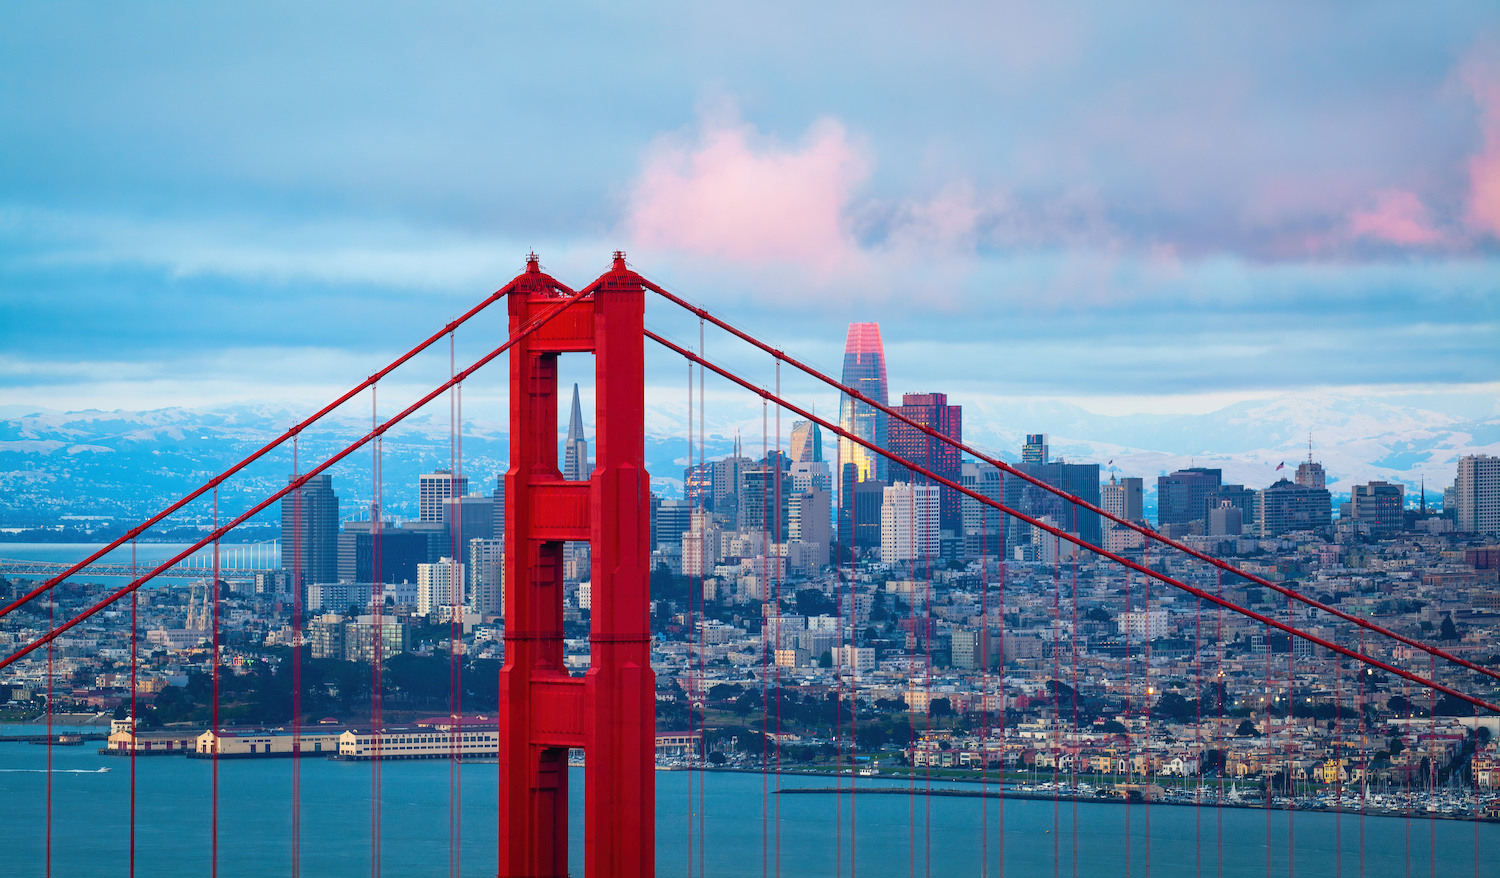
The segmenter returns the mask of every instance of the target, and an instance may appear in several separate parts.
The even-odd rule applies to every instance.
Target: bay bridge
[[[250,544],[221,543],[216,550],[200,551],[161,571],[156,577],[200,579],[215,573],[222,577],[244,577],[276,573],[282,569],[280,540],[271,540]],[[22,578],[51,578],[61,574],[85,581],[91,576],[127,577],[134,578],[140,574],[142,564],[99,560],[80,568],[74,563],[0,557],[0,575]]]

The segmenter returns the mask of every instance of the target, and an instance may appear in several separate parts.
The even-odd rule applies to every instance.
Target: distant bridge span
[[[8,576],[47,578],[69,571],[73,564],[66,562],[50,562],[18,559],[0,558],[0,574]],[[86,578],[90,575],[99,576],[117,576],[133,578],[152,568],[156,562],[134,564],[91,564],[72,578]],[[193,563],[176,565],[160,572],[158,576],[178,578],[198,579],[213,575],[212,563],[202,564],[199,559],[194,559]],[[219,567],[219,578],[233,577],[240,578],[264,573],[279,572],[279,568],[248,567],[228,566],[222,563]]]

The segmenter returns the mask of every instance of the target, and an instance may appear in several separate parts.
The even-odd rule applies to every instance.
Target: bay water
[[[688,875],[691,825],[692,873],[733,878],[859,875],[881,878],[904,876],[1202,875],[1232,878],[1286,874],[1370,876],[1500,875],[1500,824],[1259,810],[894,795],[774,794],[778,778],[760,773],[657,771],[658,875]],[[128,875],[130,761],[96,753],[97,743],[53,747],[51,874],[89,876]],[[213,765],[177,755],[136,760],[136,867],[140,876],[200,876],[210,874]],[[218,874],[226,878],[290,874],[291,761],[282,759],[225,760],[219,764]],[[301,762],[301,874],[337,878],[370,875],[372,765],[310,758]],[[382,873],[393,877],[449,874],[450,762],[444,761],[385,762],[380,769]],[[46,870],[46,746],[0,742],[0,802],[5,802],[3,875],[42,876]],[[496,767],[492,762],[459,765],[462,875],[493,875],[496,861]],[[582,768],[571,773],[570,871],[582,875]],[[782,775],[780,786],[833,787],[834,778]],[[860,788],[906,782],[859,778]]]

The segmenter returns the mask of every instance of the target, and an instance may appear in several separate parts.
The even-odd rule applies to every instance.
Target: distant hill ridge
[[[1314,458],[1324,465],[1334,495],[1347,494],[1351,486],[1378,479],[1405,483],[1413,492],[1424,476],[1431,497],[1451,483],[1457,459],[1468,454],[1500,454],[1500,413],[1482,403],[1450,411],[1326,393],[1243,402],[1206,414],[1105,416],[1065,403],[1042,400],[989,400],[964,404],[965,440],[1007,460],[1016,460],[1025,433],[1047,432],[1053,458],[1100,463],[1102,473],[1144,477],[1151,493],[1156,475],[1192,465],[1223,468],[1226,481],[1259,488],[1286,474],[1305,456],[1311,432]],[[51,523],[64,515],[106,515],[140,519],[212,477],[308,413],[292,405],[260,404],[197,409],[61,412],[10,405],[0,411],[0,526],[12,527]],[[451,465],[447,409],[414,415],[384,437],[383,507],[396,517],[415,517],[417,474]],[[651,405],[647,415],[647,455],[655,489],[664,496],[680,496],[682,469],[686,462],[685,405]],[[473,489],[490,493],[509,453],[505,422],[476,417],[464,420],[462,467]],[[285,482],[292,469],[290,449],[270,455],[220,490],[221,515],[234,515]],[[746,454],[760,455],[762,424],[759,404],[710,408],[706,449],[709,459],[730,453],[736,430],[745,437]],[[368,414],[351,409],[299,439],[299,458],[302,470],[369,430]],[[366,448],[331,469],[345,518],[361,517],[371,498],[370,453]],[[795,418],[784,414],[780,427],[788,433]]]

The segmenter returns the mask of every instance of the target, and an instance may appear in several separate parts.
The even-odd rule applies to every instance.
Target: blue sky
[[[1203,411],[1239,399],[1305,391],[1500,399],[1500,8],[1492,4],[1029,4],[760,4],[428,4],[387,10],[365,4],[6,3],[0,12],[0,403],[23,406],[126,408],[326,399],[509,279],[532,247],[557,277],[583,285],[622,247],[638,270],[822,365],[836,365],[847,321],[882,323],[894,392],[945,389],[957,399],[1052,397],[1107,411]],[[410,375],[410,389],[447,368],[446,352]],[[655,326],[688,337],[696,328],[654,310]],[[459,340],[465,352],[494,337],[498,321]],[[682,368],[662,361],[654,380],[670,389]]]

